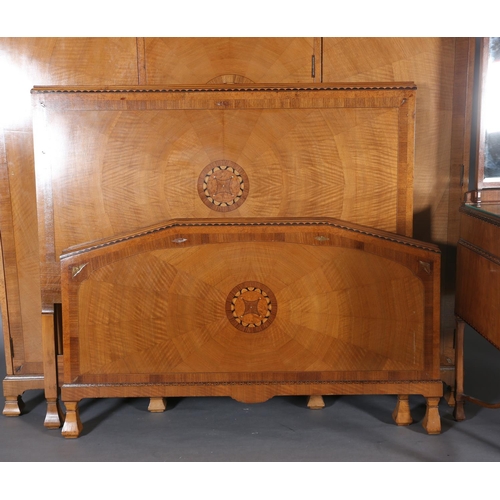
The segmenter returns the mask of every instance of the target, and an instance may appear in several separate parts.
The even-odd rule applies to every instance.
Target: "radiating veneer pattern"
[[[62,251],[70,246],[126,232],[174,218],[235,217],[334,217],[405,235],[411,235],[414,111],[416,90],[413,84],[401,84],[278,86],[225,87],[73,88],[34,88],[36,175],[37,179],[44,305],[59,301],[57,260]],[[230,171],[235,175],[235,179],[222,179]],[[209,171],[220,179],[206,178]]]
[[[410,239],[333,220],[275,219],[221,221],[207,220],[176,221],[133,234],[69,249],[61,259],[64,325],[64,383],[62,389],[62,400],[74,403],[85,397],[140,396],[149,397],[227,395],[244,402],[264,401],[275,395],[304,394],[419,394],[438,399],[443,390],[439,377],[439,250]],[[228,311],[228,297],[245,297],[244,304],[236,304],[245,328]],[[438,432],[439,417],[433,415],[428,432]]]
[[[144,84],[152,85],[171,84],[221,84],[274,83],[321,82],[321,45],[320,38],[306,37],[197,37],[165,38],[157,37],[144,39]]]
[[[454,246],[458,236],[456,207],[451,197],[452,191],[462,192],[462,172],[467,173],[467,152],[460,146],[465,136],[460,127],[468,119],[459,100],[462,82],[456,77],[460,72],[467,74],[468,63],[461,48],[469,39],[437,38],[180,38],[0,38],[0,66],[5,77],[2,81],[2,121],[8,131],[7,146],[19,145],[23,155],[12,154],[2,170],[12,180],[11,191],[0,186],[3,202],[7,201],[7,194],[30,200],[21,213],[17,208],[14,224],[4,216],[0,222],[4,239],[3,254],[13,262],[7,269],[9,324],[3,323],[6,337],[7,371],[14,365],[25,370],[41,372],[40,345],[40,302],[37,289],[38,274],[35,202],[27,194],[33,192],[30,89],[33,84],[62,85],[206,84],[253,84],[257,82],[366,81],[415,81],[419,87],[416,145],[415,234],[426,241],[447,242]],[[51,298],[43,304],[46,311],[53,299],[60,300],[57,272],[45,274],[44,294],[51,293]],[[27,365],[22,357],[24,344],[28,346],[31,362]],[[9,355],[10,339],[14,342],[16,360]],[[23,262],[16,263],[16,247]],[[15,145],[12,140],[22,136],[22,141]],[[30,262],[23,258],[30,253]]]

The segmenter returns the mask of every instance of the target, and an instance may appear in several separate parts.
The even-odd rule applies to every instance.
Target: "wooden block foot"
[[[24,403],[21,396],[5,396],[5,405],[3,411],[3,415],[8,416],[20,416],[24,407]]]
[[[66,410],[66,416],[63,428],[62,429],[62,435],[66,438],[75,438],[79,437],[83,427],[80,419],[78,406],[78,402],[65,402]]]
[[[422,425],[428,434],[440,434],[441,430],[441,421],[438,407],[440,398],[435,397],[431,397],[426,399],[427,403],[426,413],[423,420]]]
[[[150,402],[148,407],[148,411],[153,412],[159,412],[157,413],[164,412],[166,409],[166,398],[162,397],[158,398],[150,398]]]
[[[326,406],[325,405],[323,398],[321,395],[310,395],[308,399],[307,407],[310,409],[322,409]]]
[[[409,401],[409,395],[398,395],[397,405],[392,414],[392,417],[396,424],[400,426],[405,426],[410,425],[413,421],[410,410]]]
[[[54,428],[52,429],[60,428],[63,421],[64,421],[64,417],[60,407],[59,401],[57,400],[47,400],[47,410],[45,419],[44,426],[48,428]]]

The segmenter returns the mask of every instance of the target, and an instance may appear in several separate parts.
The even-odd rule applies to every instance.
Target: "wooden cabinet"
[[[464,205],[461,209],[461,236],[458,246],[458,260],[456,312],[458,316],[469,324],[496,346],[500,349],[500,316],[498,312],[500,285],[497,275],[500,271],[500,202],[489,204],[472,203]]]
[[[478,202],[465,203],[461,209],[461,231],[458,245],[457,268],[457,284],[455,312],[458,320],[456,344],[457,348],[457,371],[455,416],[457,420],[465,420],[464,402],[469,401],[490,407],[500,407],[499,405],[485,403],[469,396],[464,395],[463,347],[465,322],[500,350],[500,316],[498,308],[500,300],[500,193],[493,189],[484,195],[497,200],[484,203]]]
[[[500,37],[480,39],[479,46],[478,77],[476,85],[478,95],[476,164],[474,185],[476,189],[467,193],[463,204],[460,208],[460,238],[458,243],[457,266],[457,282],[455,312],[457,319],[456,344],[456,362],[457,368],[455,417],[459,420],[465,419],[464,401],[470,401],[491,408],[500,408],[500,404],[490,404],[464,394],[463,348],[464,338],[464,323],[468,324],[500,350],[500,314],[498,308],[500,300],[500,190],[500,123],[498,91],[500,79]]]

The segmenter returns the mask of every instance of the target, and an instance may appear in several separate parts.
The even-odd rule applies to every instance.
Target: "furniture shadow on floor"
[[[358,396],[343,396],[341,400],[343,404],[355,409],[358,412],[378,421],[383,424],[392,425],[396,425],[393,419],[392,413],[397,403],[397,396],[389,395],[384,396],[378,395],[360,395]],[[409,399],[411,416],[413,421],[409,426],[403,425],[400,427],[406,427],[411,431],[421,434],[428,434],[422,426],[426,412],[427,407],[425,397],[417,395],[410,395]],[[443,433],[450,429],[452,422],[442,419],[449,414],[452,417],[453,410],[445,404],[442,398],[439,405],[439,410],[442,424],[441,433]]]
[[[81,436],[84,436],[96,428],[104,421],[114,414],[132,404],[129,398],[109,398],[107,399],[84,399],[79,404],[79,409],[81,417],[85,424]]]

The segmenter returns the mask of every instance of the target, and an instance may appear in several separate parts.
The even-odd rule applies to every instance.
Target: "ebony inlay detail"
[[[235,162],[228,160],[218,160],[211,163],[204,168],[200,174],[198,180],[198,192],[201,199],[206,206],[213,210],[221,212],[227,212],[237,209],[245,200],[249,192],[249,180],[243,168]]]
[[[226,300],[226,315],[233,326],[239,330],[248,333],[255,333],[260,332],[269,327],[275,318],[277,311],[277,303],[273,292],[267,286],[258,282],[249,281],[238,284],[230,292]]]

